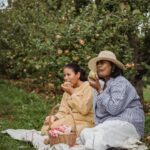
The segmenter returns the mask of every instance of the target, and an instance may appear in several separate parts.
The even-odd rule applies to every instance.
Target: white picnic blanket
[[[149,149],[145,146],[145,144],[141,142],[140,143],[139,136],[136,131],[132,124],[122,121],[117,120],[119,121],[108,121],[104,123],[106,124],[100,124],[97,126],[93,128],[87,128],[82,131],[80,136],[81,137],[77,138],[76,145],[72,147],[67,146],[69,145],[63,144],[59,144],[51,146],[49,145],[45,145],[43,142],[46,137],[47,139],[47,136],[42,136],[40,131],[35,130],[15,129],[9,129],[2,131],[2,133],[6,133],[10,135],[13,139],[31,142],[35,149],[40,150],[106,150],[109,146],[112,147],[120,147],[125,148],[129,150],[145,150]]]
[[[35,149],[40,150],[85,150],[83,145],[75,145],[75,146],[70,148],[68,145],[64,144],[58,144],[53,146],[47,145],[46,146],[43,142],[45,138],[48,138],[48,136],[42,136],[40,131],[34,130],[33,128],[33,130],[17,129],[8,129],[3,131],[2,132],[2,133],[6,133],[8,134],[14,139],[18,140],[31,142]]]
[[[130,123],[124,121],[116,120],[108,120],[110,121],[105,121],[105,122],[98,125],[93,128],[86,128],[81,132],[80,136],[80,140],[83,145],[85,145],[86,149],[90,150],[94,149],[95,150],[107,150],[108,148],[115,147],[122,148],[130,150],[145,150],[149,149],[145,146],[145,144],[140,141],[140,137],[137,132],[134,126]]]

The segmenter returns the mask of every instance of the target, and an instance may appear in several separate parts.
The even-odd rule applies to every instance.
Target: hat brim
[[[125,70],[126,69],[124,65],[125,64],[123,64],[119,61],[114,59],[103,57],[97,57],[93,58],[89,61],[88,66],[90,70],[96,71],[96,64],[98,61],[105,60],[109,61],[113,63],[122,70]]]

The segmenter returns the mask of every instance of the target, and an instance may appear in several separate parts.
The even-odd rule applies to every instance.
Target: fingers
[[[47,116],[44,121],[44,124],[47,124],[48,122],[48,118],[47,120],[48,116]]]
[[[73,95],[74,89],[71,85],[69,85],[65,86],[67,85],[61,85],[61,89],[62,88],[64,92],[66,92],[71,95],[72,93]]]
[[[70,81],[66,81],[62,84],[65,86],[71,86],[72,85]]]
[[[67,90],[67,86],[64,86],[62,83],[61,87],[64,92]]]
[[[101,87],[98,79],[95,80],[95,79],[88,78],[88,79],[90,86],[92,86],[94,89],[99,90],[100,88]]]
[[[66,91],[68,88],[68,86],[64,86],[62,83],[61,88],[64,90],[62,91]]]
[[[72,86],[70,84],[66,85],[62,84],[61,87],[64,88],[72,88]]]
[[[51,117],[53,116],[47,116],[45,119],[44,124],[47,124],[51,123]]]
[[[92,79],[89,77],[88,76],[88,80],[90,84],[91,85],[96,84],[96,80]]]
[[[56,119],[56,117],[55,116],[51,116],[51,119],[50,120],[52,124]]]
[[[62,90],[64,87],[64,85],[62,83],[61,86]]]
[[[45,125],[50,124],[51,124],[55,121],[59,119],[55,116],[53,115],[51,116],[47,116],[45,119],[44,123]]]
[[[50,121],[46,120],[44,122],[45,125],[49,124],[49,122]]]
[[[95,77],[96,81],[100,82],[99,81],[99,78],[97,74],[96,75],[96,79]]]

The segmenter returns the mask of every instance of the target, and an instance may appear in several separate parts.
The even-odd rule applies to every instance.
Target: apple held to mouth
[[[72,85],[71,81],[66,81],[61,85],[64,86],[72,86]]]
[[[91,79],[96,80],[97,76],[96,72],[95,72],[91,70],[89,73],[89,76],[87,76]]]

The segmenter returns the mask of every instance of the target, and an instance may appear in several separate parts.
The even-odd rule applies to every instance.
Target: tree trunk
[[[138,79],[134,78],[132,82],[135,87],[138,94],[140,96],[142,105],[144,106],[144,102],[143,89],[144,85],[142,79]]]
[[[138,78],[135,77],[132,82],[135,87],[137,92],[140,97],[141,103],[143,106],[145,112],[148,112],[148,108],[146,104],[144,102],[144,96],[143,92],[144,84],[142,79]]]
[[[95,0],[95,5],[96,3],[97,8],[99,8],[101,1],[102,0]]]
[[[78,14],[80,14],[80,9],[85,7],[90,3],[92,2],[89,0],[74,0],[75,7],[77,15]]]
[[[141,54],[142,56],[141,50],[142,52],[141,47],[140,39],[134,34],[131,33],[131,32],[127,34],[129,43],[130,45],[134,50],[133,59],[135,66],[135,68],[137,72],[131,82],[132,82],[136,89],[138,94],[139,94],[141,101],[141,102],[143,105],[143,106],[145,110],[144,103],[143,88],[144,88],[143,79],[142,81],[143,76],[145,73],[144,67],[143,69],[139,63],[140,62],[142,62],[141,58],[142,60]]]

